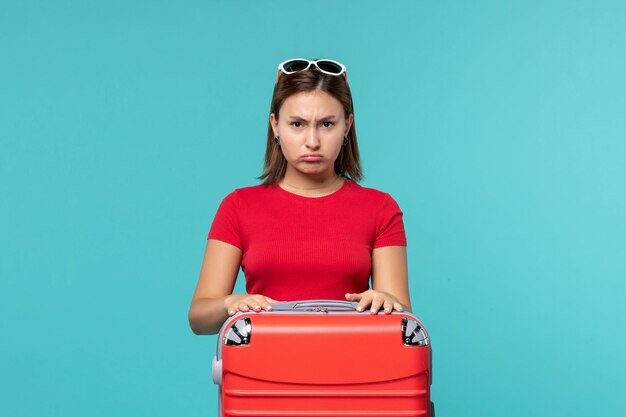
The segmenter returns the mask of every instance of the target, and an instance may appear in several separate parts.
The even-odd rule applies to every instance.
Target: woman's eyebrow
[[[319,119],[320,123],[322,121],[333,121],[337,119],[337,116],[335,115],[328,115],[330,116],[326,116]],[[299,121],[303,121],[308,122],[308,120],[299,116],[295,115],[288,116],[290,120]]]

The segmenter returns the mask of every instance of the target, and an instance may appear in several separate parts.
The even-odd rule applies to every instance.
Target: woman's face
[[[340,152],[344,138],[351,126],[353,118],[351,113],[346,121],[343,107],[339,101],[324,91],[315,90],[310,92],[297,93],[287,98],[283,103],[279,111],[278,120],[272,112],[270,119],[274,135],[279,137],[282,152],[288,163],[288,169],[294,169],[303,174],[318,177],[334,175],[334,163]]]

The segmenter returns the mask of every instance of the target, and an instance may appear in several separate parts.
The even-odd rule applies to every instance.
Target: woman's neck
[[[315,175],[317,176],[289,172],[288,169],[284,176],[278,183],[283,189],[296,194],[313,197],[327,195],[341,188],[343,181],[339,175],[333,172],[328,175]]]

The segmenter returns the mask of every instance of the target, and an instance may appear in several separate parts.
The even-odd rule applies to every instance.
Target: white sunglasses
[[[329,75],[338,76],[346,74],[346,67],[342,64],[336,61],[328,59],[311,60],[299,58],[287,60],[279,64],[278,69],[281,72],[287,75],[306,70],[313,66],[321,72]]]

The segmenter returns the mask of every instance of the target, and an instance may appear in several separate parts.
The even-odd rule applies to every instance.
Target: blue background
[[[622,416],[626,407],[624,373],[626,266],[626,5],[621,1],[334,2],[188,1],[85,2],[87,1],[3,1],[0,10],[0,352],[1,416],[211,416],[217,412],[217,389],[209,377],[217,337],[192,335],[186,316],[200,268],[207,233],[218,203],[234,188],[255,184],[261,170],[270,101],[277,63],[292,57],[329,57],[346,63],[355,102],[355,119],[366,179],[362,184],[390,192],[402,207],[409,243],[410,287],[414,311],[428,325],[434,345],[434,396],[439,416]],[[241,276],[236,291],[244,289]]]

